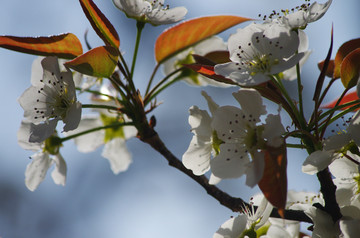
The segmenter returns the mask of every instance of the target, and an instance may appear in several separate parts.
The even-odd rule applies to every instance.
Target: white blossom
[[[286,14],[276,19],[278,21],[281,23],[286,25],[293,29],[304,28],[310,23],[319,20],[326,12],[330,6],[332,2],[332,0],[328,0],[328,1],[322,4],[315,2],[309,6],[307,5],[302,5],[299,9],[298,11]]]
[[[36,152],[35,154],[30,157],[32,159],[31,163],[27,166],[25,173],[25,184],[29,190],[33,191],[37,189],[37,188],[44,179],[49,168],[55,163],[55,168],[51,174],[51,176],[55,184],[62,185],[64,186],[66,182],[66,175],[67,169],[65,161],[59,152],[59,148],[62,143],[58,144],[58,138],[56,133],[41,143],[33,142],[29,142],[30,132],[31,134],[32,129],[30,128],[39,126],[27,121],[22,121],[21,126],[18,132],[18,140],[19,144],[22,148]]]
[[[333,161],[341,157],[343,153],[347,153],[347,151],[342,151],[345,146],[352,142],[353,142],[357,145],[360,145],[360,136],[358,132],[360,131],[360,112],[357,112],[352,118],[346,131],[329,137],[324,142],[323,150],[319,150],[314,152],[307,157],[303,164],[302,169],[303,172],[311,175],[316,173],[324,169],[330,165]]]
[[[309,45],[308,38],[305,32],[301,30],[298,30],[299,41],[299,45],[298,52],[302,53],[305,55],[300,59],[299,63],[300,71],[302,67],[305,64],[311,53],[311,50],[307,49],[309,48]],[[285,80],[293,80],[297,78],[296,66],[294,66],[291,68],[286,70],[281,73],[281,78]]]
[[[210,168],[210,161],[213,154],[218,153],[214,150],[218,149],[218,143],[216,135],[211,127],[211,123],[212,119],[208,112],[200,109],[196,106],[192,106],[189,110],[190,115],[189,118],[189,123],[192,131],[194,135],[187,150],[184,154],[182,158],[182,162],[186,168],[192,170],[195,175],[202,175],[207,172]],[[206,92],[202,91],[202,94],[205,98],[208,104],[211,114],[219,107]],[[210,184],[215,184],[221,180],[212,174],[210,178]]]
[[[274,115],[270,114],[267,116],[265,124],[260,124],[260,116],[266,115],[266,108],[263,104],[261,96],[255,89],[242,89],[232,94],[241,106],[241,109],[233,106],[223,106],[218,108],[213,116],[212,127],[217,133],[218,138],[223,142],[220,146],[220,152],[211,162],[211,169],[214,175],[220,178],[236,178],[246,174],[247,178],[246,184],[252,187],[256,185],[263,175],[264,165],[264,153],[261,151],[267,146],[278,148],[284,143],[282,135],[285,131],[280,119],[280,115]],[[249,153],[253,159],[250,161]]]
[[[126,141],[136,135],[136,129],[132,126],[115,126],[115,127],[106,129],[98,130],[74,138],[75,143],[79,151],[85,153],[91,152],[104,144],[104,147],[101,155],[105,158],[109,160],[110,166],[114,174],[117,174],[121,172],[126,171],[132,162],[132,157],[126,146]],[[96,128],[107,126],[122,120],[101,113],[100,116],[96,115],[91,115],[83,116],[77,129],[67,133],[68,136],[72,135]]]
[[[113,0],[114,5],[125,13],[128,17],[133,18],[139,21],[148,22],[154,25],[170,24],[175,23],[183,19],[187,12],[187,10],[185,7],[181,7],[169,8],[169,6],[164,4],[164,0]]]
[[[72,76],[72,73],[68,70],[65,72],[60,72],[58,61],[57,57],[45,57],[41,62],[43,69],[43,74],[40,78],[38,71],[33,72],[31,81],[32,86],[23,93],[19,99],[20,104],[24,110],[24,115],[25,119],[37,125],[42,124],[44,125],[43,130],[48,131],[48,135],[53,133],[56,127],[57,121],[61,120],[65,123],[63,130],[67,131],[75,129],[79,124],[81,116],[81,103],[77,101],[75,87]],[[34,138],[38,137],[41,138],[41,136],[36,136],[37,130],[32,133],[35,134]],[[33,142],[42,142],[33,140]]]
[[[213,238],[234,238],[243,237],[243,235],[250,233],[256,236],[256,230],[267,222],[273,207],[266,199],[264,196],[258,196],[262,198],[257,203],[251,200],[250,204],[251,208],[246,208],[243,214],[241,214],[236,217],[232,217],[223,224],[221,226],[216,232],[213,236]],[[254,209],[254,205],[258,205],[258,207],[255,213]]]
[[[296,54],[299,46],[299,38],[297,34],[289,28],[280,24],[259,24],[253,23],[242,29],[238,29],[236,33],[230,36],[228,42],[228,49],[230,53],[230,58],[232,62],[215,65],[215,73],[238,82],[242,86],[254,86],[270,80],[272,75],[278,74],[296,65],[305,53],[301,52]]]

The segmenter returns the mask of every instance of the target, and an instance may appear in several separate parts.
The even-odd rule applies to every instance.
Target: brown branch
[[[234,212],[243,212],[245,206],[247,207],[251,206],[240,198],[233,197],[221,190],[217,187],[213,185],[210,185],[208,179],[204,176],[197,176],[193,174],[191,170],[189,170],[184,166],[180,160],[169,151],[156,132],[148,125],[142,124],[141,128],[143,133],[139,134],[139,139],[145,143],[149,144],[151,147],[157,151],[168,161],[169,165],[179,170],[184,173],[190,177],[204,188],[208,194],[216,199],[219,203],[228,208]],[[291,210],[285,210],[285,219],[305,222],[312,223],[312,221],[303,211]],[[280,216],[276,208],[274,208],[271,214],[271,217],[280,218]]]
[[[336,200],[336,193],[335,195],[336,189],[336,185],[333,183],[330,172],[329,172],[328,168],[325,169],[317,173],[317,176],[321,186],[320,190],[323,195],[325,203],[325,206],[323,210],[330,214],[334,222],[338,221],[342,216],[339,206]]]

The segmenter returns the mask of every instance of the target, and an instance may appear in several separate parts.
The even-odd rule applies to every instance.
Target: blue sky
[[[116,176],[112,174],[107,161],[100,156],[101,149],[89,154],[82,154],[78,152],[72,142],[65,143],[62,153],[68,164],[67,186],[63,187],[54,185],[49,175],[35,192],[28,191],[24,184],[24,173],[31,152],[22,150],[17,144],[16,133],[19,127],[23,112],[16,100],[30,84],[31,66],[35,56],[0,49],[0,64],[2,89],[0,104],[2,109],[0,142],[0,237],[108,237],[134,237],[138,238],[153,237],[191,238],[210,237],[224,221],[234,214],[211,197],[197,184],[176,170],[168,166],[166,162],[161,156],[146,145],[135,139],[129,141],[128,146],[133,155],[134,161],[129,170]],[[102,45],[83,14],[78,1],[68,0],[57,1],[39,0],[26,1],[14,0],[2,4],[0,11],[0,35],[33,36],[50,35],[68,32],[76,34],[83,43],[84,30],[89,29],[89,41],[94,46]],[[206,109],[206,104],[199,92],[205,89],[219,105],[236,104],[230,93],[235,89],[197,88],[179,82],[157,98],[164,103],[152,113],[157,117],[157,131],[172,152],[179,157],[185,152],[192,136],[187,121],[189,107],[194,104]],[[334,24],[334,47],[335,51],[345,41],[359,37],[360,33],[358,11],[360,3],[356,0],[334,1],[327,14],[320,20],[312,24],[306,29],[313,52],[303,71],[303,79],[305,87],[305,106],[310,113],[312,105],[310,101],[318,74],[316,63],[325,58],[330,42],[331,25]],[[212,15],[231,14],[255,18],[260,14],[269,14],[273,10],[293,7],[287,0],[260,0],[246,1],[242,0],[208,1],[173,0],[165,2],[173,6],[186,6],[189,10],[187,19],[199,16]],[[135,22],[114,7],[111,0],[95,2],[108,17],[120,34],[121,48],[127,58],[131,57],[135,38]],[[142,80],[147,80],[154,64],[153,47],[156,38],[167,26],[153,27],[149,25],[145,28],[140,48],[141,56],[137,65],[136,84],[144,90]],[[290,150],[289,155],[289,189],[317,191],[318,185],[315,177],[301,173],[301,165],[307,153]],[[240,196],[246,200],[259,189],[252,190],[244,185],[244,178],[233,181],[224,181],[218,186],[235,196]],[[328,101],[336,97],[342,90],[342,86],[339,82],[331,92]],[[236,29],[232,28],[220,35],[226,40]],[[290,82],[285,86],[294,87],[294,83]],[[285,118],[284,125],[291,125]],[[290,1],[299,4],[302,1]]]

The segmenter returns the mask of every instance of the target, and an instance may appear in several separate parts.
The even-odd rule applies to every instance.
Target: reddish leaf
[[[286,148],[285,144],[279,148],[268,147],[266,151],[264,151],[265,155],[265,164],[264,173],[262,178],[258,184],[259,187],[267,199],[273,206],[277,207],[280,215],[284,218],[284,211],[286,203],[287,197],[287,176],[286,169],[287,165]]]
[[[25,53],[44,56],[57,56],[60,58],[68,59],[72,59],[83,53],[82,47],[80,42],[78,38],[74,34],[70,33],[66,33],[60,35],[37,37],[27,37],[5,36],[0,36],[0,47],[20,52]]]
[[[345,88],[350,88],[356,85],[359,79],[360,73],[360,48],[358,48],[349,53],[343,60],[341,66],[340,72],[341,80]]]
[[[343,105],[343,104],[351,102],[357,100],[359,100],[359,98],[356,91],[348,93],[347,93],[342,99],[339,104],[339,105]],[[326,109],[330,109],[334,108],[338,100],[338,99],[335,100],[329,103],[322,106],[320,107]],[[354,105],[349,105],[351,106],[346,106],[338,110],[344,110],[349,108]],[[358,109],[355,110],[359,110],[359,107]]]
[[[78,57],[71,61],[65,63],[64,65],[74,70],[84,74],[96,77],[102,77],[107,78],[111,76],[117,64],[118,57],[120,52],[115,48],[111,46],[102,46],[93,49]]]
[[[334,60],[330,60],[329,63],[328,67],[325,73],[326,75],[327,76],[331,78],[334,76],[334,66],[335,68]],[[321,72],[324,66],[324,61],[322,61],[318,63],[318,67],[320,70]]]
[[[339,48],[337,53],[335,57],[334,64],[335,64],[334,71],[334,78],[340,78],[341,64],[343,60],[349,53],[358,48],[360,48],[360,38],[357,39],[354,39],[346,42]]]
[[[208,53],[204,56],[204,57],[216,63],[217,64],[221,64],[226,63],[231,61],[230,58],[229,52],[227,51],[213,51]]]
[[[120,44],[120,42],[118,34],[113,26],[110,22],[105,16],[99,9],[92,0],[80,0],[80,3],[83,10],[86,16],[91,24],[93,28],[101,39],[105,42],[106,45],[110,45],[116,48],[119,48]]]
[[[228,84],[237,85],[235,82],[230,79],[224,77],[220,75],[217,75],[214,71],[214,66],[209,65],[195,64],[187,64],[189,65],[184,65],[184,66],[193,70],[207,77],[215,80],[216,81]]]
[[[216,16],[202,17],[183,22],[164,31],[158,38],[155,44],[155,55],[156,61],[160,63],[178,52],[187,48],[197,43],[202,40],[211,36],[219,33],[233,26],[252,19],[242,17],[221,15],[222,16]]]

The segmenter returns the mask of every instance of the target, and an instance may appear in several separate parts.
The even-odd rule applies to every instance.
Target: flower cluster
[[[253,187],[258,183],[262,176],[264,168],[264,155],[263,151],[268,147],[272,147],[277,148],[283,145],[284,141],[282,135],[285,131],[281,123],[280,116],[271,114],[268,115],[265,123],[261,123],[260,117],[266,114],[266,108],[262,101],[261,95],[255,89],[241,89],[233,95],[240,105],[241,109],[234,106],[219,106],[206,96],[212,116],[195,106],[190,109],[190,115],[189,122],[192,128],[194,135],[189,147],[183,156],[183,162],[186,167],[191,170],[197,175],[201,175],[211,168],[212,173],[218,178],[224,179],[240,177],[246,173],[247,179],[247,185]],[[211,154],[215,157],[211,161]]]
[[[65,185],[67,168],[64,158],[60,155],[60,149],[65,141],[73,139],[79,151],[86,153],[103,146],[102,156],[107,159],[114,174],[126,171],[132,162],[132,157],[126,146],[126,141],[135,136],[162,154],[170,164],[194,179],[222,204],[241,214],[226,221],[216,232],[213,237],[299,237],[300,220],[313,223],[312,232],[313,237],[355,237],[359,233],[360,211],[360,111],[342,125],[348,128],[328,137],[329,126],[344,115],[360,108],[359,97],[351,101],[344,100],[349,89],[357,84],[357,96],[360,95],[359,65],[360,45],[359,39],[344,43],[333,61],[329,55],[319,67],[321,71],[313,93],[314,110],[308,119],[304,109],[301,68],[310,55],[308,38],[305,32],[307,25],[320,19],[330,7],[332,0],[322,3],[305,3],[291,10],[274,11],[261,22],[253,22],[231,34],[226,42],[215,34],[249,18],[222,16],[194,19],[164,31],[156,42],[155,53],[157,64],[147,83],[145,93],[135,86],[135,68],[142,30],[148,22],[153,25],[171,24],[182,20],[188,11],[183,7],[171,8],[161,0],[113,0],[114,5],[128,16],[136,20],[137,34],[132,62],[130,68],[119,47],[119,38],[115,29],[93,2],[89,0],[80,2],[86,15],[98,35],[104,40],[105,46],[92,49],[87,42],[89,51],[83,54],[81,44],[76,47],[78,39],[70,34],[45,38],[23,38],[3,37],[11,42],[0,46],[50,57],[35,59],[32,70],[31,86],[19,97],[19,102],[24,111],[24,117],[18,133],[18,141],[21,147],[34,152],[25,172],[25,183],[29,190],[34,191],[44,179],[49,168],[56,165],[51,175],[56,184]],[[203,110],[196,106],[189,107],[189,121],[193,137],[180,162],[166,147],[155,130],[156,122],[155,116],[148,117],[159,104],[156,99],[157,95],[180,79],[193,86],[238,87],[232,94],[239,106],[219,106],[206,92],[202,92],[209,110]],[[321,187],[321,194],[287,191],[287,148],[306,149],[309,155],[303,162],[302,171],[310,175],[317,174]],[[258,185],[262,194],[253,197],[249,204],[240,199],[233,198],[213,185],[224,179],[234,179],[246,175],[246,185],[252,188]],[[322,110],[321,106],[335,80],[340,77],[345,88],[344,93],[328,111]],[[282,81],[296,79],[298,96],[291,95]],[[77,92],[90,94],[90,104],[83,104],[78,101]],[[152,86],[156,73],[163,63],[164,78]],[[280,113],[287,113],[292,122],[285,131]],[[276,105],[275,113],[271,113],[263,98]],[[302,216],[288,218],[287,208]],[[276,210],[283,220],[269,217]],[[332,78],[325,88],[325,74]],[[65,62],[57,56],[73,60]],[[84,108],[93,109],[84,115]],[[69,48],[67,52],[58,53],[64,48]],[[203,174],[211,172],[208,180]],[[228,19],[236,23],[230,24],[223,19]],[[55,42],[50,48],[46,42]],[[16,38],[20,43],[12,43]]]

